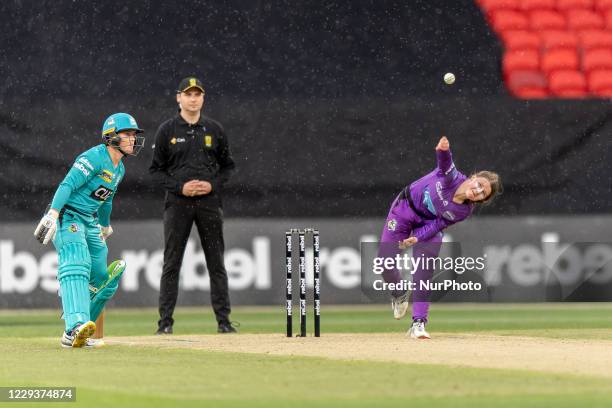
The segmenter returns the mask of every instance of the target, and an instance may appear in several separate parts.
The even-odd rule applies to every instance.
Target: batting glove
[[[110,225],[106,227],[102,226],[100,226],[100,235],[101,239],[105,241],[113,232],[113,230],[111,226]]]
[[[34,232],[34,235],[37,240],[44,245],[47,245],[49,241],[54,240],[57,228],[57,213],[51,211],[45,215],[38,224]]]

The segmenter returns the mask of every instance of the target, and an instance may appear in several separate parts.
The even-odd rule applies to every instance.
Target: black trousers
[[[161,278],[159,302],[159,309],[160,319],[158,323],[159,327],[170,326],[174,323],[173,315],[177,300],[179,287],[179,273],[182,263],[185,249],[193,223],[195,222],[204,252],[210,279],[211,301],[217,322],[228,322],[231,310],[228,289],[228,278],[224,263],[223,214],[219,199],[212,197],[190,198],[169,194],[166,200],[164,215],[164,235],[165,243],[163,271]]]

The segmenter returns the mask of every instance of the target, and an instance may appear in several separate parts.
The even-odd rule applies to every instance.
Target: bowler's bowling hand
[[[436,150],[447,151],[449,150],[450,146],[450,144],[446,136],[443,136],[439,141],[438,145],[436,146]]]

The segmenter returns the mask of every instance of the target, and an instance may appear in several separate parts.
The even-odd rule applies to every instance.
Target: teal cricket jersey
[[[122,161],[115,167],[105,145],[101,144],[86,151],[77,157],[72,167],[57,189],[50,207],[60,212],[67,205],[73,208],[81,214],[93,216],[97,212],[100,225],[105,226],[110,226],[110,215],[112,208],[112,200],[119,184],[126,172]]]

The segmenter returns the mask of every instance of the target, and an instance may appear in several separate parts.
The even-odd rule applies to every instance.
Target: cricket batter
[[[93,346],[88,339],[95,333],[95,322],[107,302],[117,290],[119,279],[125,267],[125,261],[116,261],[106,268],[108,250],[105,241],[113,232],[110,222],[113,197],[125,173],[122,159],[127,155],[137,155],[144,144],[144,137],[136,135],[143,132],[130,114],[116,112],[105,120],[102,130],[103,143],[92,148],[79,155],[55,193],[49,209],[36,228],[34,236],[45,245],[52,239],[58,253],[58,274],[65,326],[61,341],[62,347],[74,347]]]
[[[475,205],[490,202],[501,189],[501,182],[498,174],[490,171],[479,171],[468,177],[458,170],[453,162],[448,139],[443,136],[436,147],[437,168],[403,189],[392,204],[381,236],[379,253],[380,257],[394,257],[403,249],[413,246],[413,257],[437,257],[441,247],[443,230],[449,226],[467,219],[472,213]],[[433,274],[433,270],[421,267],[417,267],[412,279],[417,285],[414,297],[412,316],[413,322],[407,334],[414,339],[429,339],[430,335],[425,329],[428,317],[429,303],[429,293],[418,290],[419,281],[429,281]],[[409,304],[407,292],[395,291],[392,295],[392,306],[395,319],[401,319],[406,315]],[[383,279],[389,283],[398,283],[403,279],[398,269],[388,269],[383,272]]]

